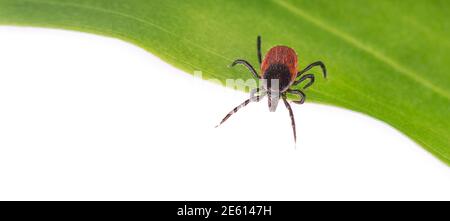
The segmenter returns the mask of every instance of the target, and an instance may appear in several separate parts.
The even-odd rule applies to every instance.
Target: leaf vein
[[[450,93],[446,90],[434,84],[430,81],[422,77],[417,73],[413,71],[402,65],[393,59],[382,53],[376,50],[349,34],[331,26],[322,20],[309,14],[300,8],[293,5],[285,1],[271,0],[275,3],[316,26],[354,46],[359,49],[371,55],[378,60],[383,62],[394,69],[399,73],[404,75],[408,77],[422,85],[430,89],[436,93],[450,100]]]

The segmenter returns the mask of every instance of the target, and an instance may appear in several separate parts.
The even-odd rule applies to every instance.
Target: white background
[[[0,200],[450,200],[450,169],[399,132],[384,123],[361,114],[334,107],[314,104],[292,105],[297,120],[298,142],[295,150],[287,111],[281,103],[274,114],[268,111],[266,102],[251,104],[233,116],[219,128],[213,128],[230,110],[248,97],[248,95],[197,79],[167,64],[144,50],[123,41],[84,33],[48,29],[4,27],[0,28]]]

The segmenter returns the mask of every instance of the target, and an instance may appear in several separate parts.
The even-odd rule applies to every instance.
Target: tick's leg
[[[258,96],[255,95],[260,92],[262,89],[260,88],[255,88],[257,89],[252,89],[250,92],[250,99],[252,99],[254,101],[259,102],[261,98],[262,99],[266,94],[267,93],[263,90],[263,92]]]
[[[324,77],[325,79],[327,75],[327,73],[326,68],[323,62],[319,61],[317,61],[309,65],[304,69],[298,72],[296,77],[298,77],[302,75],[304,73],[308,71],[314,67],[316,66],[320,66],[322,70]]]
[[[283,99],[284,103],[289,112],[289,113],[291,120],[291,125],[293,130],[294,140],[296,143],[296,128],[294,116],[293,112],[291,108],[291,107],[286,99],[286,97],[284,94]]]
[[[302,91],[298,90],[294,90],[288,89],[287,92],[293,94],[298,95],[300,98],[300,100],[294,101],[292,102],[299,104],[303,104],[306,98],[306,96]]]
[[[241,64],[247,67],[249,70],[254,76],[254,77],[259,79],[259,77],[256,71],[249,62],[246,61],[241,59],[238,59],[234,61],[231,65],[232,67],[236,65],[237,64]]]
[[[240,109],[244,107],[250,103],[251,102],[257,102],[261,100],[265,95],[266,94],[262,94],[260,95],[254,96],[257,91],[259,91],[259,87],[258,89],[253,89],[251,93],[250,92],[251,96],[250,98],[246,100],[238,106],[236,107],[226,115],[218,125],[216,125],[216,127],[220,126],[223,123],[230,117]]]
[[[257,39],[257,50],[258,60],[261,67],[262,60],[261,47],[261,36],[258,36]]]
[[[308,88],[310,86],[314,83],[315,79],[314,75],[312,74],[305,74],[307,75],[303,75],[299,80],[295,81],[292,85],[294,85],[294,86],[304,81],[305,80],[309,79],[309,82],[302,88],[304,89]]]

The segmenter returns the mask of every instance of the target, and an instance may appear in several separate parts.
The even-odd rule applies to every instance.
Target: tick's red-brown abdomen
[[[287,66],[289,70],[290,76],[292,82],[295,78],[297,73],[298,67],[298,60],[297,55],[293,49],[286,46],[275,46],[269,50],[265,56],[263,61],[262,62],[260,75],[262,77],[269,67],[270,65],[275,64],[283,64]]]

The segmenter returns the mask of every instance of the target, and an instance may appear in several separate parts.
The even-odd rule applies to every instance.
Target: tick
[[[299,99],[293,100],[294,103],[303,104],[306,97],[305,93],[299,89],[291,89],[295,86],[306,80],[310,81],[304,85],[302,89],[304,90],[311,86],[316,79],[312,73],[304,74],[318,65],[321,68],[325,79],[327,75],[326,68],[323,62],[317,61],[312,63],[302,70],[298,72],[298,60],[296,52],[292,48],[285,46],[277,46],[273,47],[268,51],[263,60],[261,54],[261,37],[257,36],[257,54],[260,67],[260,72],[258,73],[248,61],[241,59],[236,60],[230,65],[233,66],[239,64],[243,65],[252,73],[254,77],[263,82],[261,86],[251,90],[249,98],[229,112],[216,127],[220,126],[223,123],[232,115],[242,108],[252,102],[258,102],[267,95],[268,99],[268,106],[270,111],[273,112],[276,110],[280,96],[289,112],[294,136],[294,141],[296,141],[296,130],[295,121],[292,109],[287,99],[287,94],[291,94],[299,96]]]

